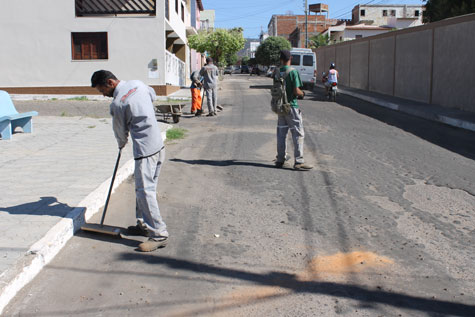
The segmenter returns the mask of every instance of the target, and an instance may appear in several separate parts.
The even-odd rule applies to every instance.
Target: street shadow
[[[144,241],[144,237],[131,236],[127,236],[123,234],[117,237],[117,236],[110,235],[98,233],[87,231],[79,230],[75,235],[76,237],[110,243],[123,245],[128,247],[137,248],[140,243]],[[126,228],[119,227],[117,226],[113,226],[119,228],[123,232],[125,232]]]
[[[174,270],[178,270],[187,271],[200,274],[210,274],[218,276],[252,282],[265,286],[274,286],[291,291],[294,293],[307,293],[325,295],[355,300],[359,301],[363,305],[382,304],[404,309],[408,309],[433,314],[445,314],[455,316],[472,316],[475,309],[475,305],[471,305],[435,299],[431,299],[388,291],[381,289],[372,289],[358,285],[352,284],[345,284],[334,282],[305,280],[299,279],[297,275],[284,272],[270,272],[266,274],[255,273],[248,271],[216,266],[198,262],[173,258],[158,255],[135,253],[137,254],[123,253],[120,257],[121,260],[128,261],[142,261],[148,264],[164,266]]]
[[[252,85],[248,88],[253,89],[270,89],[268,90],[272,89],[272,85]]]
[[[76,207],[72,207],[67,204],[59,202],[56,197],[50,196],[39,197],[41,198],[38,201],[26,203],[14,206],[6,207],[0,207],[0,212],[6,212],[13,215],[36,215],[40,216],[44,215],[60,217],[65,217]]]
[[[475,159],[475,132],[462,129],[420,118],[379,106],[370,103],[345,94],[339,94],[335,104],[349,108],[359,113],[396,127],[441,147],[470,159]],[[323,88],[316,88],[311,96],[310,94],[307,99],[317,101],[325,101],[324,92]]]
[[[191,160],[187,160],[174,158],[169,160],[173,162],[184,163],[192,165],[205,165],[221,167],[234,166],[249,166],[256,167],[271,168],[275,169],[274,164],[267,164],[249,161],[227,160],[207,160],[203,159]]]

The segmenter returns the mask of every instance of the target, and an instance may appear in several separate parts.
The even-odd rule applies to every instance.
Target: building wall
[[[125,17],[75,17],[74,0],[67,0],[17,0],[2,2],[0,12],[0,37],[2,41],[2,48],[0,52],[0,87],[48,87],[71,86],[90,86],[90,78],[93,72],[100,69],[110,70],[123,79],[139,79],[150,85],[165,85],[165,31],[164,0],[157,1],[157,16]],[[72,61],[71,32],[108,32],[108,60]],[[158,78],[150,78],[149,73],[155,59],[158,63]],[[184,24],[182,22],[182,28],[178,27],[177,32],[186,39]],[[171,10],[171,19],[177,19],[175,11]]]
[[[381,34],[388,32],[390,30],[359,30],[345,29],[343,33],[343,39],[344,41],[353,40],[355,39],[357,35],[361,35],[363,38]]]
[[[210,29],[214,29],[215,25],[215,10],[203,10],[200,15],[200,22],[201,20],[204,24],[204,26],[203,27],[207,29],[210,28]]]
[[[327,20],[325,16],[321,15],[308,15],[307,24],[307,30],[306,28],[305,15],[273,15],[268,26],[268,32],[270,36],[280,36],[285,38],[292,42],[293,42],[294,47],[305,47],[306,31],[308,32],[308,39],[313,36],[321,33],[332,23],[337,23],[333,20]],[[296,36],[296,38],[292,37],[291,34]],[[298,27],[299,32],[295,32]]]
[[[329,63],[335,58],[337,66],[340,72],[340,84],[352,87],[395,96],[411,100],[434,104],[450,108],[455,108],[475,113],[475,92],[473,88],[475,84],[475,61],[472,56],[475,49],[475,43],[472,39],[475,32],[475,14],[440,21],[413,28],[391,32],[375,36],[319,48],[316,51],[318,72],[327,71]],[[336,58],[332,56],[336,49]]]
[[[423,6],[401,6],[395,5],[381,6],[361,5],[357,6],[353,9],[353,15],[356,19],[355,24],[359,23],[363,21],[373,21],[373,25],[381,26],[390,24],[391,16],[391,10],[396,10],[396,18],[413,18],[417,19],[414,25],[422,25],[422,16]],[[420,15],[417,18],[415,15],[415,10],[419,10]],[[361,10],[365,10],[365,16],[360,16]],[[383,10],[387,10],[388,16],[383,16]]]

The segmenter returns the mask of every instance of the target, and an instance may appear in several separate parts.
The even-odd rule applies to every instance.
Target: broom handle
[[[109,201],[113,187],[114,182],[119,164],[122,149],[119,149],[119,151],[115,166],[111,182],[105,205],[101,220],[100,225],[103,226],[104,221],[108,206]]]

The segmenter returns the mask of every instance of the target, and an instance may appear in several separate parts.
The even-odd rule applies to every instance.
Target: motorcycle
[[[328,99],[334,102],[336,102],[336,97],[338,89],[338,87],[337,83],[333,82],[328,89]]]
[[[338,89],[338,84],[335,82],[333,82],[327,90],[327,99],[332,101],[335,102],[336,102],[336,97]],[[328,82],[328,77],[326,73],[324,71],[322,74],[322,81],[325,86],[326,84],[327,80]]]

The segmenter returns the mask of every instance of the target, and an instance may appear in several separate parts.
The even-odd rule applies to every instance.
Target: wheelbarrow
[[[182,114],[182,110],[186,105],[186,103],[182,102],[184,103],[178,103],[158,104],[154,104],[156,117],[157,116],[163,115],[163,120],[167,122],[170,117],[172,118],[174,123],[178,123]]]

